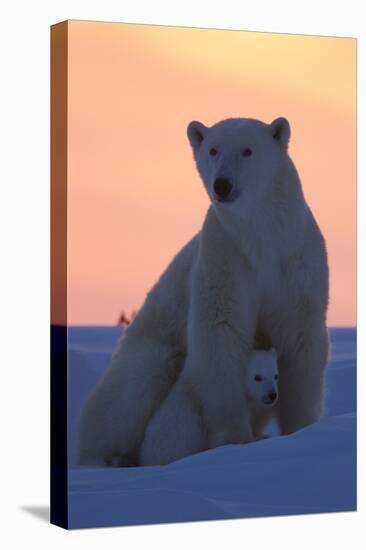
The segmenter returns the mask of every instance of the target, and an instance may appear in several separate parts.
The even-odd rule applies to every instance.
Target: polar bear
[[[151,419],[148,424],[140,450],[138,464],[142,466],[164,465],[183,457],[204,451],[208,448],[207,432],[200,408],[199,403],[193,401],[190,389],[186,382],[183,371],[170,392]],[[246,377],[244,391],[248,400],[249,409],[245,412],[249,413],[250,423],[254,439],[258,440],[266,437],[262,432],[274,413],[274,406],[278,399],[278,383],[277,354],[272,348],[270,351],[254,350],[250,353],[246,367]]]
[[[270,420],[274,415],[274,407],[278,400],[279,395],[278,388],[278,372],[277,353],[273,348],[268,351],[256,350],[252,352],[249,358],[246,370],[246,379],[245,390],[249,405],[249,410],[251,427],[254,439],[257,440],[268,437],[262,432]]]
[[[278,118],[269,124],[250,118],[231,118],[208,127],[197,121],[190,122],[187,131],[197,169],[211,202],[201,230],[176,256],[148,295],[141,310],[122,336],[111,366],[84,406],[80,421],[79,460],[81,464],[134,463],[149,421],[182,372],[193,401],[198,404],[207,432],[207,447],[212,448],[224,444],[249,442],[255,440],[248,413],[250,403],[243,392],[248,358],[258,336],[278,352],[280,400],[275,410],[281,433],[289,434],[317,421],[322,413],[324,397],[324,376],[328,353],[326,318],[328,299],[328,268],[325,241],[304,196],[298,173],[288,153],[290,126],[286,118]]]

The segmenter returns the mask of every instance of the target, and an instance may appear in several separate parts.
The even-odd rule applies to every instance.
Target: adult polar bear
[[[287,153],[291,127],[286,119],[280,117],[268,125],[255,119],[226,119],[209,128],[196,120],[188,125],[188,135],[198,170],[211,201],[202,230],[177,255],[148,295],[142,308],[123,336],[110,368],[84,407],[81,417],[79,459],[81,464],[122,465],[136,459],[149,420],[167,395],[184,367],[184,376],[190,397],[198,407],[208,435],[207,444],[209,448],[225,444],[249,442],[253,440],[247,399],[245,395],[245,364],[258,337],[264,347],[274,347],[278,353],[280,398],[276,406],[276,413],[282,434],[288,434],[318,420],[322,412],[324,375],[328,352],[326,317],[328,298],[328,269],[324,239],[304,198],[296,168]]]

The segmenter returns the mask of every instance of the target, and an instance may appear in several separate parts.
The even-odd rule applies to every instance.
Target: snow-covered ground
[[[327,413],[321,421],[290,436],[276,437],[246,445],[230,445],[188,457],[167,466],[143,468],[91,468],[76,466],[77,422],[83,402],[110,363],[110,357],[120,333],[121,328],[70,328],[69,333],[69,438],[70,460],[69,483],[69,527],[74,528],[140,524],[328,512],[356,510],[356,421],[355,416],[356,394],[356,331],[352,329],[334,329],[330,331],[332,344],[331,361],[328,371]]]

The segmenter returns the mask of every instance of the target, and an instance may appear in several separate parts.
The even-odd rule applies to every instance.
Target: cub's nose
[[[273,403],[277,398],[277,393],[275,392],[270,392],[268,395],[269,400]]]
[[[215,194],[219,200],[225,200],[229,195],[232,189],[232,184],[227,178],[219,177],[215,180],[213,187]]]

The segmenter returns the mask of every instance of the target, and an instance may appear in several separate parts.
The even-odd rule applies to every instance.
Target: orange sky
[[[69,25],[68,242],[68,297],[69,324],[114,324],[122,309],[129,313],[142,305],[145,296],[172,257],[189,238],[200,229],[208,206],[208,200],[195,169],[186,135],[186,124],[195,118],[209,126],[221,119],[235,116],[256,118],[269,122],[279,116],[288,117],[292,128],[291,155],[299,171],[305,194],[327,241],[331,279],[328,323],[332,326],[355,325],[356,315],[356,41],[351,39],[168,27],[71,21]]]

